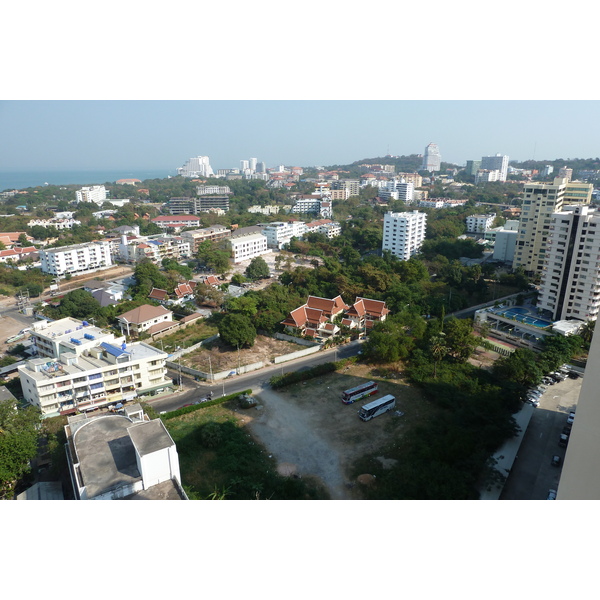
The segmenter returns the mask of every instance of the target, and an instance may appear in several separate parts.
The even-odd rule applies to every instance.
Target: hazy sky
[[[213,168],[239,167],[239,160],[254,157],[271,167],[276,165],[301,166],[345,164],[367,157],[421,153],[429,142],[438,143],[443,160],[459,164],[498,152],[517,160],[596,157],[600,153],[597,142],[600,136],[599,101],[424,101],[398,100],[339,101],[335,100],[265,101],[259,100],[207,101],[50,101],[0,101],[0,170],[176,169],[192,156],[209,155]]]

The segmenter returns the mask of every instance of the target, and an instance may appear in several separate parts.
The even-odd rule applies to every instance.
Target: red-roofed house
[[[207,285],[216,286],[220,285],[220,281],[218,277],[213,275],[209,275],[204,279],[203,283]]]
[[[174,290],[174,294],[176,297],[175,303],[179,303],[188,300],[192,299],[193,295],[193,290],[188,281],[184,283],[180,283]]]
[[[17,261],[28,257],[33,255],[37,253],[38,251],[34,246],[23,248],[17,247],[10,249],[0,250],[0,262],[5,263],[9,261]]]
[[[305,304],[291,312],[289,315],[282,323],[289,331],[298,332],[302,335],[318,338],[319,337],[325,338],[330,337],[339,332],[339,327],[332,322],[334,318],[348,308],[339,294],[336,298],[330,299],[313,296],[309,296]]]
[[[149,299],[157,301],[163,304],[168,302],[169,298],[169,295],[167,291],[162,289],[156,288],[152,288],[152,289],[148,297]]]
[[[390,312],[383,301],[374,300],[365,298],[357,297],[354,304],[346,311],[345,318],[342,323],[352,328],[364,329],[367,330],[372,328],[375,322],[384,321]],[[353,324],[348,325],[345,321],[349,321]]]

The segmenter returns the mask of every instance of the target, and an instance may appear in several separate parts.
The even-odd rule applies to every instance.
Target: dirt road
[[[279,463],[294,465],[298,474],[315,476],[322,480],[331,495],[331,499],[350,499],[337,451],[325,440],[318,435],[308,424],[305,411],[284,396],[263,388],[258,394],[263,406],[262,412],[248,423],[250,430],[277,459]]]

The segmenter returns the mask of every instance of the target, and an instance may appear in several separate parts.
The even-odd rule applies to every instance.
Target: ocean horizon
[[[54,185],[100,185],[108,182],[113,183],[120,179],[133,178],[143,180],[147,179],[164,178],[177,175],[176,169],[168,170],[141,170],[130,169],[126,170],[85,170],[79,171],[75,170],[69,171],[0,171],[0,191],[20,190],[32,187],[44,186],[45,184]]]

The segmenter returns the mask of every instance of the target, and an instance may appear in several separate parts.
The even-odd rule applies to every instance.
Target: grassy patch
[[[228,403],[212,406],[168,420],[165,424],[176,444],[179,457],[183,486],[190,499],[207,499],[213,497],[242,500],[255,499],[325,499],[324,491],[304,480],[283,477],[277,474],[275,461],[238,422],[233,413],[235,399]]]
[[[160,349],[164,347],[165,350],[174,351],[177,346],[188,347],[198,343],[218,333],[217,326],[209,320],[204,320],[188,326],[160,339],[150,344],[153,346]]]

